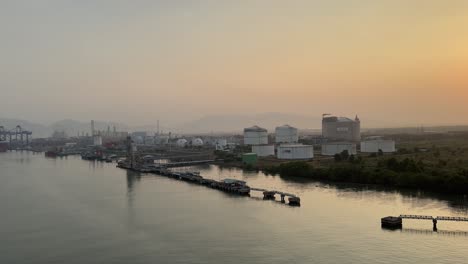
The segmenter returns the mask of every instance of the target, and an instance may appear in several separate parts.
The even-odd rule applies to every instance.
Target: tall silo
[[[297,143],[298,141],[298,129],[294,127],[288,125],[284,125],[282,126],[276,127],[275,132],[275,141],[277,144],[284,143]]]
[[[267,130],[258,126],[252,126],[254,127],[245,128],[244,131],[244,144],[247,145],[261,145],[268,144],[268,134]]]

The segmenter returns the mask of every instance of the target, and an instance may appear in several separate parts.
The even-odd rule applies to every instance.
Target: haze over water
[[[380,228],[380,217],[405,213],[451,216],[468,216],[468,203],[465,198],[457,196],[451,197],[425,195],[412,192],[385,191],[347,185],[331,185],[316,182],[302,183],[284,180],[277,176],[266,176],[260,173],[249,173],[234,169],[221,169],[215,166],[200,167],[201,175],[215,179],[234,178],[246,180],[251,186],[271,188],[296,194],[301,197],[302,207],[290,207],[278,202],[264,201],[258,197],[237,197],[204,187],[150,174],[139,174],[116,168],[114,164],[84,161],[77,157],[50,159],[27,152],[0,153],[0,209],[2,213],[2,224],[0,228],[0,263],[285,263],[465,263],[468,240],[468,223],[439,222],[439,233],[433,233],[431,221],[405,221],[402,231],[387,231]]]

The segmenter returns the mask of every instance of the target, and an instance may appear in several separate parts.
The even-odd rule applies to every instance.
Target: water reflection
[[[377,199],[388,198],[389,194],[394,196],[396,198],[401,196],[403,202],[412,204],[415,207],[422,207],[433,201],[443,202],[452,209],[453,212],[457,214],[468,214],[468,199],[467,195],[458,195],[444,194],[427,191],[404,189],[398,189],[390,187],[375,185],[356,184],[350,183],[342,183],[321,181],[306,179],[299,177],[288,177],[274,176],[279,177],[285,182],[297,183],[300,186],[314,186],[322,188],[329,188],[335,190],[338,196],[349,198],[362,199],[369,199],[369,197],[373,197]]]
[[[129,170],[126,170],[126,175],[127,191],[127,195],[129,198],[129,199],[133,198],[134,194],[134,192],[135,184],[141,180],[141,174],[137,172]]]
[[[219,180],[226,178],[238,178],[247,181],[252,186],[266,188],[285,188],[299,195],[317,189],[324,190],[328,190],[335,193],[337,197],[356,199],[360,200],[364,199],[385,200],[394,200],[405,204],[409,204],[414,208],[426,208],[432,204],[441,202],[448,206],[454,214],[468,214],[468,197],[465,195],[457,195],[443,194],[426,191],[422,191],[409,189],[400,189],[376,185],[371,185],[320,181],[298,177],[285,177],[270,175],[260,172],[243,170],[238,168],[226,167],[215,165],[205,165],[201,166],[188,167],[177,170],[191,171],[200,171],[203,177],[210,177],[214,179]]]
[[[402,228],[396,229],[382,228],[383,231],[392,232],[399,232],[407,234],[424,235],[434,235],[449,236],[453,236],[468,237],[468,232],[464,231],[450,230],[443,230],[439,229],[433,230],[429,229],[409,228]]]
[[[14,161],[18,163],[23,164],[30,163],[31,161],[29,154],[29,151],[21,150],[15,150],[15,157]]]

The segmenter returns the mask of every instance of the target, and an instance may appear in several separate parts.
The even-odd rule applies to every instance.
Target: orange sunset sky
[[[366,127],[381,126],[451,124],[468,124],[468,1],[413,0],[374,1],[368,0],[288,1],[1,1],[0,6],[0,88],[1,92],[0,117],[20,118],[41,122],[51,122],[62,118],[109,120],[144,125],[158,119],[171,123],[183,122],[209,115],[254,114],[269,112],[295,113],[316,116],[329,112],[353,117],[358,113]]]

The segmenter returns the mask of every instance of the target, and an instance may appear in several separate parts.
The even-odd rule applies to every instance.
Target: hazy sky
[[[468,123],[468,0],[398,0],[256,1],[252,0],[220,1],[152,1],[84,0],[36,1],[0,0],[0,116],[46,122],[65,118],[121,121],[131,124],[148,124],[157,119],[179,122],[213,114],[277,112],[300,113],[318,116],[329,112],[353,117],[357,112],[363,120],[374,120],[362,126],[406,124],[439,124]]]

